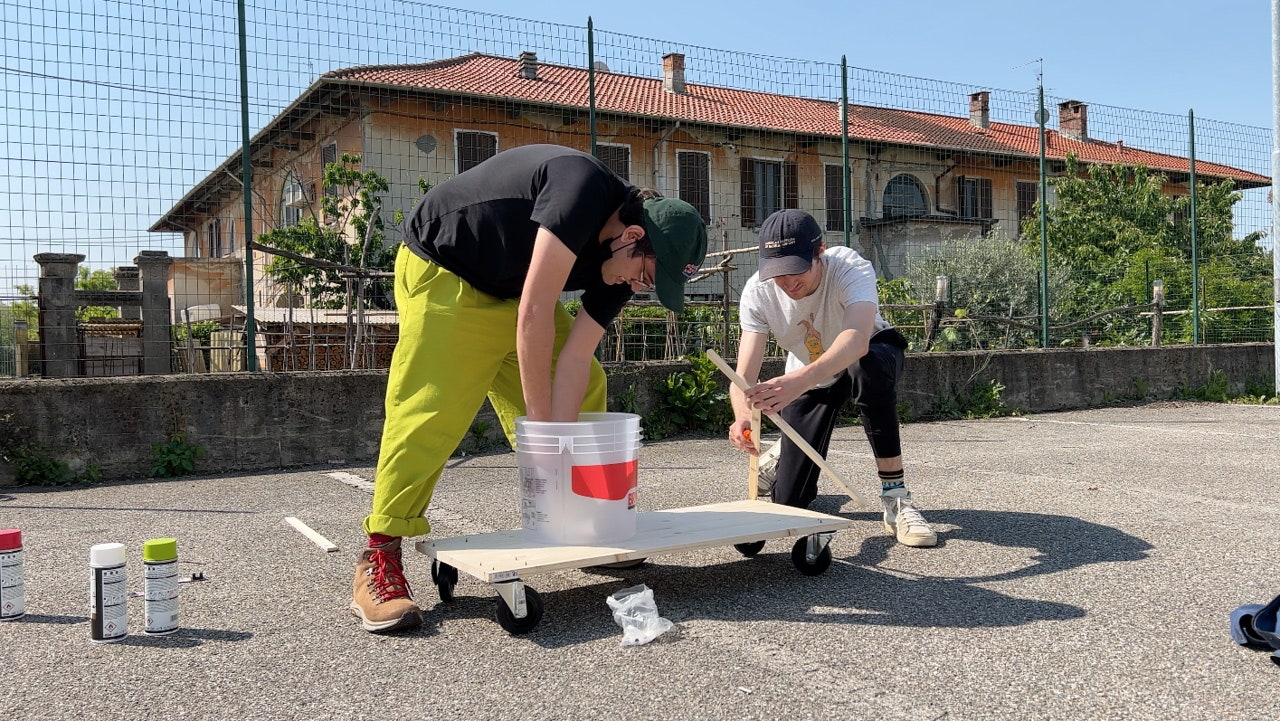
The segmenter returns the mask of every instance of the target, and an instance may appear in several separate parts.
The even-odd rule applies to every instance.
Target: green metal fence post
[[[593,156],[597,155],[596,99],[595,88],[594,36],[592,19],[589,15],[587,27],[589,100],[590,151]]]
[[[849,166],[848,97],[848,85],[846,55],[841,55],[842,91],[840,110],[840,116],[842,129],[843,209],[844,245],[848,248],[851,244],[852,213],[851,190],[851,171]]]
[[[1200,308],[1201,304],[1199,278],[1197,223],[1197,205],[1194,110],[1190,109],[1188,114],[1189,128],[1189,148],[1190,218],[1190,223],[1192,266],[1192,278],[1193,296],[1192,301],[1193,345],[1201,342],[1200,329]]]
[[[245,0],[237,0],[242,139],[242,186],[243,192],[245,253],[246,353],[246,370],[257,371],[256,340],[256,325],[254,313],[254,259],[251,241],[253,237],[252,194],[252,177],[250,149],[246,25]]]
[[[1047,189],[1046,166],[1046,134],[1045,125],[1047,118],[1047,112],[1044,106],[1044,89],[1041,77],[1038,95],[1038,109],[1035,116],[1039,126],[1039,189],[1040,211],[1041,266],[1040,279],[1041,329],[1041,343],[1044,348],[1049,348],[1048,268],[1047,257],[1048,253],[1047,242]]]

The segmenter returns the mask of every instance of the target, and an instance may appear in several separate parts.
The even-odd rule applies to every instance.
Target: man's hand
[[[729,433],[729,439],[735,448],[747,452],[752,455],[758,455],[758,451],[750,438],[751,428],[751,423],[750,419],[735,422],[730,426]]]
[[[787,374],[759,383],[748,390],[745,394],[747,400],[752,407],[768,414],[774,414],[779,412],[798,397],[810,389],[810,384],[792,374]]]

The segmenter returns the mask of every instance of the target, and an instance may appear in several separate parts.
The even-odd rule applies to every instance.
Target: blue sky
[[[1143,0],[1059,0],[1052,2],[989,0],[958,2],[885,1],[807,2],[648,0],[641,2],[594,3],[576,0],[536,3],[514,0],[468,0],[467,9],[568,25],[584,25],[590,15],[596,27],[619,33],[779,57],[838,62],[842,53],[850,66],[1006,90],[1034,90],[1039,64],[1030,62],[1043,57],[1045,92],[1093,103],[1182,115],[1193,107],[1197,116],[1239,124],[1272,127],[1271,3],[1261,0]]]

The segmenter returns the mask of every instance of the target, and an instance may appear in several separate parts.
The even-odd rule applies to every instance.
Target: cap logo
[[[695,275],[696,275],[699,269],[699,266],[691,263],[686,265],[683,271],[683,274],[686,280],[691,279]]]
[[[770,240],[764,241],[762,245],[766,249],[771,249],[785,247],[796,243],[796,238],[783,238],[778,240]]]

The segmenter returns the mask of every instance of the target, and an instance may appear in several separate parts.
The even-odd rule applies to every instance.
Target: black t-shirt
[[[529,269],[537,230],[542,226],[553,232],[577,257],[563,290],[582,291],[582,308],[603,327],[608,324],[632,295],[629,284],[605,284],[600,268],[610,255],[608,248],[597,241],[605,224],[626,198],[630,186],[590,154],[554,145],[527,145],[506,150],[431,189],[404,223],[408,249],[452,271],[479,290],[502,299],[519,298]]]

